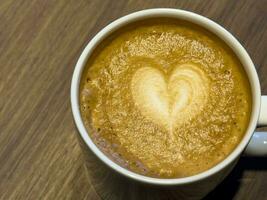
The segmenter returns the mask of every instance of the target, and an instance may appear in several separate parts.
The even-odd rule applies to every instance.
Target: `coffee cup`
[[[158,191],[162,188],[172,188],[177,198],[192,199],[200,199],[214,188],[228,175],[235,165],[241,155],[254,156],[267,156],[267,132],[254,132],[257,126],[262,126],[267,125],[267,96],[261,96],[261,90],[258,76],[253,62],[244,48],[233,35],[216,23],[207,18],[194,13],[182,10],[160,8],[158,9],[149,9],[133,13],[116,20],[101,30],[88,44],[83,51],[75,67],[71,85],[71,105],[75,123],[78,130],[78,136],[87,161],[88,171],[89,177],[93,185],[96,185],[97,192],[107,195],[114,196],[114,200],[118,196],[124,196],[120,194],[132,187],[139,188],[138,183],[143,184],[142,188],[146,186],[156,186]],[[245,135],[236,148],[222,161],[213,167],[199,174],[183,178],[174,178],[170,179],[158,178],[154,178],[138,174],[122,167],[114,162],[101,151],[94,143],[90,137],[82,119],[79,106],[79,89],[82,72],[88,59],[98,44],[104,39],[116,30],[121,29],[126,25],[140,20],[147,19],[157,18],[160,17],[165,17],[183,20],[196,24],[210,31],[224,41],[234,52],[243,66],[248,78],[251,87],[252,103],[251,117]],[[109,187],[109,183],[112,185],[104,193],[105,187]],[[124,184],[125,182],[130,183],[130,185]],[[139,197],[137,193],[135,198]]]

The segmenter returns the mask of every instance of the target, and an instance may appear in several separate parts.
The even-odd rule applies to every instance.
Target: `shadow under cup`
[[[121,18],[113,22],[97,34],[86,47],[78,61],[74,71],[71,88],[71,101],[74,118],[79,134],[77,134],[79,139],[80,145],[84,154],[88,177],[90,182],[99,196],[104,199],[182,199],[198,199],[202,198],[213,189],[228,175],[235,165],[250,139],[256,126],[259,114],[260,102],[260,87],[258,77],[254,66],[250,58],[247,53],[241,45],[232,35],[219,25],[204,17],[190,12],[173,9],[151,9],[134,13]],[[153,178],[140,175],[123,168],[115,163],[102,153],[90,138],[85,127],[84,127],[79,109],[79,86],[82,72],[89,56],[100,42],[111,33],[129,23],[155,17],[161,17],[174,18],[191,22],[201,26],[212,32],[219,37],[224,40],[227,45],[234,51],[244,67],[249,79],[251,85],[252,99],[252,108],[251,119],[247,131],[242,140],[232,153],[221,162],[212,168],[202,173],[190,177],[170,179]]]

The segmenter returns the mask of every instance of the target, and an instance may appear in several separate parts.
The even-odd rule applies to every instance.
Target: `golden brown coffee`
[[[89,59],[80,86],[80,107],[83,119],[90,136],[100,149],[109,157],[120,165],[138,173],[154,177],[169,178],[190,176],[204,171],[214,166],[229,155],[241,140],[249,123],[251,108],[251,94],[248,79],[240,63],[233,52],[218,38],[211,33],[193,24],[172,19],[153,19],[132,24],[116,32],[100,44]]]

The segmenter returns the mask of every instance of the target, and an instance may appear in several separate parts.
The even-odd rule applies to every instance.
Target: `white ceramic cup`
[[[254,133],[256,126],[263,125],[267,125],[267,96],[261,96],[261,93],[259,79],[255,67],[248,54],[241,44],[237,40],[237,39],[221,26],[207,18],[191,12],[175,9],[149,9],[133,13],[118,19],[101,30],[88,44],[83,51],[75,67],[71,85],[71,103],[74,120],[81,138],[86,145],[94,155],[100,159],[104,163],[115,171],[131,180],[136,180],[136,181],[152,185],[165,186],[181,186],[181,192],[185,198],[187,194],[194,198],[200,198],[205,195],[223,180],[223,179],[232,169],[244,151],[247,155],[258,156],[267,156],[267,133],[261,132]],[[248,127],[244,136],[237,147],[222,161],[215,166],[201,173],[189,177],[168,179],[155,178],[149,177],[135,173],[120,166],[107,157],[93,142],[84,125],[81,116],[79,102],[79,89],[81,77],[85,64],[97,45],[105,38],[117,29],[119,29],[128,24],[139,20],[155,18],[156,17],[165,17],[179,19],[191,22],[205,28],[219,37],[233,50],[241,62],[248,76],[251,87],[252,99],[252,109],[250,121]],[[191,194],[189,194],[194,192],[195,196]]]

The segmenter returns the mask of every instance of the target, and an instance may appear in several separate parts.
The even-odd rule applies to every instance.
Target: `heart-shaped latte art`
[[[174,129],[185,122],[193,118],[201,112],[207,101],[209,90],[209,80],[201,69],[197,66],[193,64],[182,64],[176,66],[167,79],[164,73],[157,69],[149,66],[140,68],[136,71],[132,78],[131,87],[133,99],[143,116],[149,119],[155,123],[166,128],[172,137]]]

